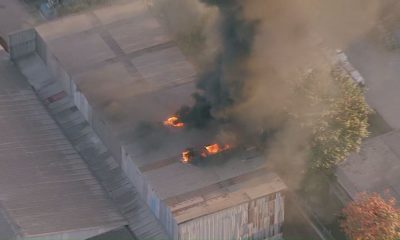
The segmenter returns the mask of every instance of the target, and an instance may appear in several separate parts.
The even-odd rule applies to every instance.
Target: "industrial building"
[[[10,35],[10,55],[35,89],[53,93],[52,104],[67,105],[69,101],[80,110],[80,114],[107,148],[126,176],[134,186],[138,195],[152,213],[171,239],[269,239],[281,237],[284,214],[285,185],[276,174],[267,170],[263,156],[255,151],[246,149],[228,152],[206,158],[202,164],[182,164],[180,152],[189,147],[201,146],[214,142],[215,130],[212,126],[205,130],[168,128],[162,125],[162,121],[183,105],[192,103],[191,95],[195,90],[195,69],[187,60],[160,24],[150,15],[142,1],[133,1],[126,4],[97,9],[78,15],[71,16]],[[31,73],[33,68],[39,66],[50,75],[40,78]],[[152,228],[137,237],[151,236]],[[96,168],[95,161],[88,166]]]

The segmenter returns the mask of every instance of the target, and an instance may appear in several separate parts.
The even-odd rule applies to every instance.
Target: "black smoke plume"
[[[257,21],[249,21],[244,19],[243,12],[243,6],[239,0],[200,0],[209,5],[218,7],[221,16],[220,25],[221,50],[217,54],[211,67],[209,67],[199,75],[197,83],[198,92],[193,95],[195,102],[192,107],[184,106],[176,113],[188,126],[200,128],[205,127],[208,122],[217,118],[215,113],[220,112],[244,98],[243,93],[244,82],[248,73],[242,63],[248,58],[251,53],[257,26]]]

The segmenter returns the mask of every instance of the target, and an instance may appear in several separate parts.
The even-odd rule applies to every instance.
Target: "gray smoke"
[[[188,125],[196,127],[205,127],[210,120],[219,123],[233,123],[237,126],[234,131],[239,131],[238,135],[247,142],[248,136],[269,137],[269,146],[265,149],[268,165],[295,183],[301,180],[301,172],[305,167],[309,149],[307,143],[312,133],[310,126],[318,121],[319,112],[326,111],[327,107],[322,103],[310,105],[310,95],[315,99],[322,97],[338,95],[331,73],[333,65],[331,53],[338,49],[344,49],[370,31],[378,21],[385,1],[373,0],[223,0],[202,0],[205,4],[217,7],[220,14],[218,24],[220,43],[219,51],[213,62],[200,73],[197,86],[199,91],[194,95],[196,105],[183,107],[178,113]],[[300,94],[306,84],[312,94]]]

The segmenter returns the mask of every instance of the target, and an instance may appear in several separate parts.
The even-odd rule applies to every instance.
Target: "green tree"
[[[313,167],[324,169],[329,169],[335,166],[344,160],[352,152],[359,151],[363,139],[369,135],[368,128],[368,116],[373,112],[366,102],[363,89],[353,82],[350,76],[341,67],[335,67],[331,74],[334,80],[338,90],[338,94],[333,97],[327,97],[325,102],[328,106],[327,110],[322,112],[318,121],[312,128],[311,147],[311,158]]]

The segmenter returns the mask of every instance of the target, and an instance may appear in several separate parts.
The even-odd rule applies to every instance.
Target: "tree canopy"
[[[311,144],[311,155],[312,165],[317,168],[327,169],[331,168],[344,160],[352,152],[359,151],[363,139],[369,135],[368,128],[368,116],[373,112],[366,102],[363,89],[357,85],[345,71],[338,66],[331,72],[338,90],[337,96],[327,98],[326,102],[327,110],[322,112],[318,122],[313,126]]]
[[[348,204],[343,210],[344,218],[341,223],[341,227],[350,240],[396,240],[400,239],[400,209],[395,206],[396,203],[394,198],[390,197],[386,200],[376,193],[369,194],[365,193],[360,193],[354,201]]]

